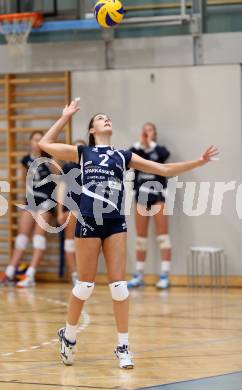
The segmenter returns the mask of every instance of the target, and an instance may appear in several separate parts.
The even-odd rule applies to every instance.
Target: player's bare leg
[[[169,276],[171,261],[171,245],[170,238],[168,232],[168,219],[166,215],[164,215],[164,209],[165,203],[159,203],[160,209],[158,213],[154,217],[156,229],[157,238],[157,242],[159,246],[160,252],[160,263],[161,261],[160,268],[161,266],[160,272],[160,276],[159,280],[156,285],[156,287],[162,289],[166,289],[169,285]]]
[[[128,333],[129,295],[127,287],[127,282],[125,281],[126,271],[126,249],[127,233],[117,233],[119,234],[114,234],[104,240],[103,245],[103,252],[105,257],[109,282],[110,289],[113,300],[113,306],[117,329],[118,335],[118,345],[114,352],[119,360],[120,368],[133,368],[134,366],[129,349]]]
[[[13,281],[15,275],[16,269],[19,263],[22,259],[28,244],[29,239],[32,233],[35,222],[34,217],[27,211],[25,210],[21,212],[19,222],[18,233],[15,239],[15,246],[10,262],[5,271],[1,276],[0,283],[4,284]]]
[[[139,210],[145,210],[145,207],[141,205],[137,205],[135,213],[136,231],[136,270],[131,280],[129,280],[128,285],[129,288],[133,288],[143,286],[144,284],[143,277],[144,279],[144,272],[147,250],[147,238],[148,234],[149,216],[140,214]]]
[[[20,288],[31,287],[35,285],[35,277],[36,271],[43,257],[46,250],[46,233],[44,229],[36,222],[35,225],[33,234],[32,238],[33,242],[33,253],[31,262],[25,274],[25,276],[22,280],[17,283],[17,287]],[[41,216],[45,222],[49,224],[51,220],[51,213],[47,212],[41,214]]]
[[[60,342],[61,354],[61,358],[64,364],[68,365],[72,365],[74,361],[76,342],[76,333],[80,315],[85,302],[90,296],[94,288],[94,283],[97,271],[98,257],[100,252],[101,242],[100,238],[75,238],[76,259],[77,267],[78,280],[70,296],[67,317],[66,326],[58,331]]]

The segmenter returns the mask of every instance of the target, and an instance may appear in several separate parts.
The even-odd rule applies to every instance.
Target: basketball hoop
[[[0,15],[0,32],[5,38],[7,44],[12,55],[17,54],[23,52],[26,46],[28,37],[31,31],[32,27],[38,27],[42,24],[43,18],[42,14],[38,13],[19,13],[15,14],[8,14]]]

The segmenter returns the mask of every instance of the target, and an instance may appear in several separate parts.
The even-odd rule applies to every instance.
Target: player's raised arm
[[[69,106],[67,105],[64,109],[62,115],[58,121],[51,127],[41,139],[39,143],[39,147],[47,153],[52,156],[56,159],[76,162],[78,159],[77,147],[76,146],[59,143],[56,142],[60,133],[67,123],[76,112],[80,109],[76,100],[71,102]]]
[[[134,169],[153,174],[163,176],[175,176],[180,174],[194,169],[200,167],[213,160],[215,156],[219,153],[217,148],[211,145],[202,155],[199,159],[192,161],[173,163],[162,164],[147,160],[144,159],[137,155],[133,153],[131,161],[129,167]]]

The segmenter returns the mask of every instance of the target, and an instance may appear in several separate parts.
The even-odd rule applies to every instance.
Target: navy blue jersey
[[[124,184],[123,184],[125,172],[128,166],[132,156],[132,152],[129,150],[119,150],[109,146],[100,146],[92,147],[77,145],[80,165],[82,174],[82,191],[80,197],[80,211],[83,216],[110,218],[123,218],[124,212],[124,204],[125,200],[124,193]]]
[[[38,187],[37,186],[40,182],[48,177],[51,173],[51,171],[49,167],[46,163],[41,163],[36,170],[34,168],[33,175],[33,188],[31,188],[27,186],[27,191],[36,197],[44,200],[50,198],[52,193],[56,187],[55,183],[51,182],[48,182]],[[21,162],[22,164],[27,170],[31,169],[30,167],[32,163],[36,158],[30,155],[27,155],[22,158]]]
[[[63,165],[62,169],[65,175],[72,171],[73,169],[77,169],[80,170],[80,164],[74,163],[75,162],[70,162]],[[79,206],[80,200],[80,195],[76,193],[75,194],[75,189],[69,188],[67,188],[68,192],[66,195],[68,197],[70,196],[75,203]],[[76,177],[76,174],[74,174],[75,178],[75,180],[80,187],[81,187],[82,183],[81,178],[81,170],[80,172],[80,176]],[[69,209],[66,207],[64,207],[65,212],[67,210]],[[69,187],[69,183],[67,181],[66,185]],[[65,205],[65,202],[64,203]]]
[[[161,146],[154,142],[152,142],[149,149],[144,149],[142,145],[138,141],[130,150],[134,153],[145,159],[156,162],[160,163],[164,163],[170,157],[170,152],[163,146]],[[155,181],[162,184],[163,188],[167,188],[167,181],[166,177],[164,177],[135,170],[134,189],[137,193],[142,185],[148,181]]]

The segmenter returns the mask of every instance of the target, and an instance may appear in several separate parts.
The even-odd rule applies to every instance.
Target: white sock
[[[163,260],[161,260],[161,275],[168,275],[170,271],[171,261]]]
[[[34,279],[35,273],[36,273],[36,269],[34,267],[30,266],[27,270],[26,272],[26,276],[30,277],[30,278]]]
[[[10,279],[14,279],[13,278],[16,271],[16,268],[14,266],[10,265],[8,265],[5,271],[6,276]]]
[[[161,260],[161,275],[166,275],[167,277],[169,273],[171,268],[171,261],[167,260]]]
[[[136,269],[139,274],[143,274],[145,265],[145,262],[143,261],[138,261],[140,260],[136,261]]]
[[[76,341],[76,337],[77,325],[70,325],[67,323],[66,322],[65,335],[66,339],[71,342],[75,342]]]
[[[128,334],[129,333],[118,333],[118,345],[120,346],[127,345],[127,346],[129,345]]]

